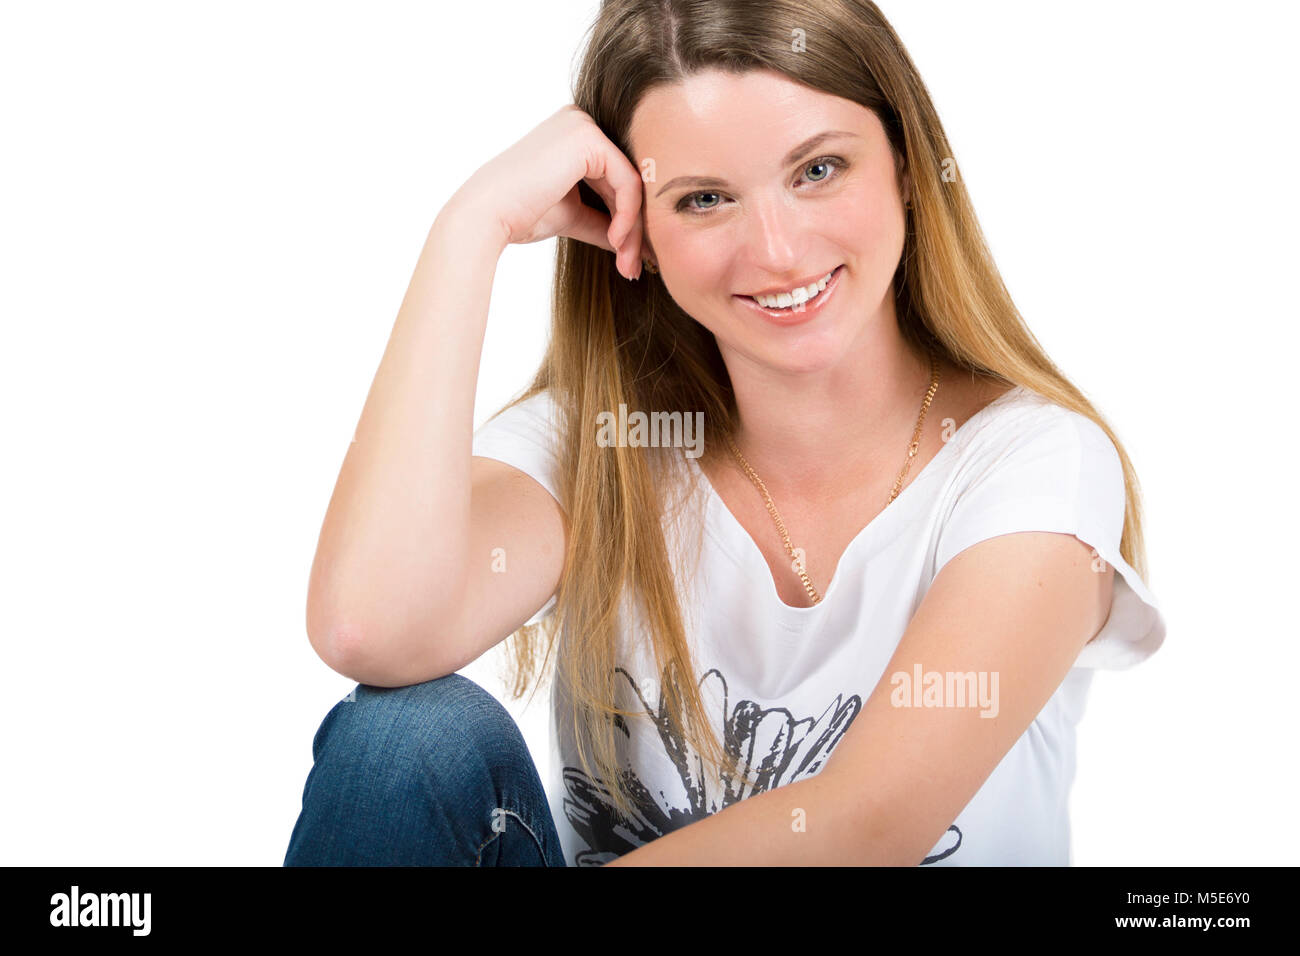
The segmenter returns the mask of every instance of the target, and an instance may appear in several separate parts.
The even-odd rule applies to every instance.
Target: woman
[[[308,632],[320,656],[361,686],[323,722],[286,864],[1068,864],[1075,731],[1093,669],[1133,665],[1160,647],[1165,626],[1146,584],[1138,485],[1126,453],[1098,412],[1047,358],[1017,313],[988,253],[931,100],[897,36],[874,5],[862,0],[694,4],[657,0],[609,0],[600,8],[571,105],[477,172],[443,208],[429,236],[329,506],[312,574]],[[530,388],[471,437],[477,363],[496,260],[505,245],[559,236],[551,347]],[[516,698],[555,656],[553,714],[559,778],[546,795],[514,721],[488,693],[454,672],[513,634]]]

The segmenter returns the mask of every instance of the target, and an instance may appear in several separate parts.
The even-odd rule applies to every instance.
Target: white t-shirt
[[[817,774],[877,684],[937,572],[956,554],[984,539],[1024,530],[1075,534],[1115,569],[1112,608],[1103,630],[1083,648],[1067,677],[927,856],[926,865],[1070,865],[1068,798],[1075,771],[1076,731],[1094,669],[1126,669],[1153,654],[1164,641],[1165,625],[1154,596],[1118,552],[1126,504],[1118,451],[1095,422],[1017,386],[980,410],[951,435],[939,452],[848,545],[820,604],[801,609],[781,602],[762,552],[709,485],[693,458],[681,458],[698,480],[687,487],[704,500],[704,523],[668,520],[665,529],[702,692],[729,754],[743,754],[751,770],[766,770],[757,790],[701,778],[700,759],[672,737],[660,714],[656,675],[642,626],[632,602],[624,595],[620,620],[619,706],[646,715],[622,724],[620,758],[635,779],[637,819],[623,820],[601,786],[583,773],[572,742],[571,719],[558,680],[552,687],[551,744],[556,776],[545,785],[568,865],[599,865],[752,794]],[[474,434],[472,454],[504,461],[533,477],[559,501],[553,438],[558,415],[547,393],[542,393],[488,421]],[[554,595],[530,622],[554,611]]]

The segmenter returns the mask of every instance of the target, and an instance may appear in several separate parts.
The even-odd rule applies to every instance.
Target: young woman
[[[360,685],[323,722],[286,864],[592,865],[597,864],[1067,864],[1076,724],[1094,669],[1130,666],[1158,649],[1166,630],[1145,577],[1138,483],[1126,453],[1103,418],[1051,362],[1017,313],[988,252],[933,104],[901,42],[875,5],[863,0],[690,4],[662,0],[606,0],[594,26],[573,101],[469,179],[433,225],[329,505],[312,573],[308,631],[317,653]],[[473,434],[476,374],[496,262],[505,245],[559,236],[551,345],[532,386]],[[518,729],[499,702],[455,671],[512,636],[516,695],[550,674],[557,778],[546,793]]]

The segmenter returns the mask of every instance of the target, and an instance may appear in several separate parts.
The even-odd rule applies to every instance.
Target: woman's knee
[[[510,713],[496,698],[468,678],[453,673],[433,681],[397,688],[383,688],[360,684],[329,711],[313,742],[314,764],[304,791],[304,808],[285,859],[291,863],[314,860],[447,862],[471,865],[530,865],[558,857],[558,840],[545,805],[545,797],[523,738]]]
[[[431,764],[452,768],[489,769],[500,760],[509,763],[518,759],[520,748],[527,749],[517,726],[505,707],[484,688],[462,675],[454,673],[429,681],[391,689],[360,684],[334,706],[322,723],[313,742],[313,759],[345,760],[365,764],[397,764],[426,770]]]

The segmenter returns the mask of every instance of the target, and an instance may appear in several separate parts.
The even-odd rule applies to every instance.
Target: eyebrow
[[[815,135],[796,146],[787,154],[782,163],[782,167],[791,165],[805,154],[829,140],[846,137],[859,138],[858,134],[849,131],[829,130]],[[693,186],[701,188],[726,188],[729,184],[724,180],[714,177],[692,176],[677,176],[666,183],[655,193],[656,199],[671,188],[682,186]]]

